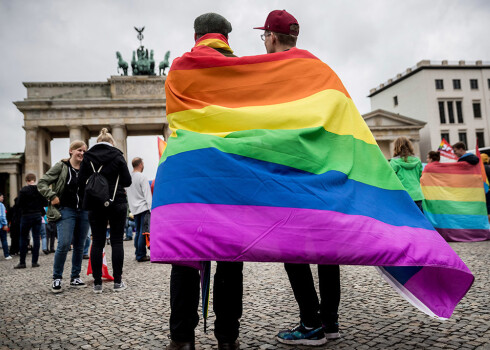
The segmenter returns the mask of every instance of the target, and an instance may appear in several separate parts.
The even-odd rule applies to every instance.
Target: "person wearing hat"
[[[284,265],[300,310],[300,323],[293,328],[279,332],[276,338],[279,342],[292,345],[322,345],[329,339],[335,339],[340,337],[338,323],[338,308],[340,300],[340,273],[338,265],[318,265],[319,286],[321,303],[319,300],[315,289],[311,270],[309,264],[297,264],[285,263]],[[272,54],[290,50],[296,47],[300,27],[297,19],[285,10],[277,10],[270,12],[263,26],[253,28],[265,31],[261,36],[268,54]]]
[[[239,333],[239,320],[242,315],[243,277],[243,262],[237,262],[217,261],[216,272],[214,276],[213,299],[213,309],[216,317],[214,325],[214,334],[218,341],[218,349],[225,350],[239,349],[238,337]],[[173,264],[171,273],[170,290],[170,335],[171,341],[166,350],[195,350],[195,340],[194,331],[199,321],[198,309],[199,301],[200,280],[199,271],[191,267]],[[220,15],[215,13],[207,13],[197,17],[194,22],[194,31],[195,47],[206,45],[226,57],[236,57],[228,44],[228,34],[233,30],[230,22]]]

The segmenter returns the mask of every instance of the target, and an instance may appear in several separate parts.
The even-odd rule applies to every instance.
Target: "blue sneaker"
[[[304,326],[302,322],[300,324],[292,329],[279,332],[276,338],[280,342],[285,344],[294,345],[304,345],[317,346],[325,344],[327,341],[325,334],[322,327],[314,328],[308,328]]]

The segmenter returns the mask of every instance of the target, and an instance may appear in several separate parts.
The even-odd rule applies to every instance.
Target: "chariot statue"
[[[143,46],[142,41],[144,37],[143,34],[145,27],[138,28],[134,27],[137,32],[137,37],[140,42],[140,46],[136,50],[132,52],[131,68],[133,76],[138,75],[155,75],[155,67],[154,50],[147,51],[149,50]],[[122,56],[119,51],[115,53],[118,60],[118,74],[120,69],[124,70],[122,75],[128,75],[127,71],[128,69],[128,63],[122,59]],[[169,61],[170,51],[166,52],[164,60],[159,63],[159,75],[165,75],[165,69],[169,67]]]

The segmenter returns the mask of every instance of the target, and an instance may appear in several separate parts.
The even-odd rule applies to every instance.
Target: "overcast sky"
[[[116,51],[120,51],[126,61],[130,61],[132,52],[139,44],[133,26],[145,26],[143,45],[155,51],[155,61],[160,62],[167,50],[171,51],[171,60],[193,47],[193,19],[202,13],[215,12],[222,14],[232,23],[233,30],[229,38],[230,44],[238,56],[261,54],[265,52],[259,31],[251,28],[263,25],[267,14],[273,9],[285,9],[294,15],[300,23],[299,47],[310,51],[333,68],[341,78],[361,113],[370,112],[369,90],[424,59],[439,60],[490,60],[490,1],[417,0],[299,1],[235,1],[229,0],[157,1],[80,1],[0,0],[0,152],[24,152],[25,134],[23,127],[23,116],[12,103],[26,98],[26,90],[21,82],[54,81],[105,81],[112,75],[117,75]],[[150,179],[155,176],[158,159],[156,136],[128,137],[128,157],[143,156],[146,166],[145,173]],[[53,163],[67,154],[69,139],[56,139],[51,143]]]

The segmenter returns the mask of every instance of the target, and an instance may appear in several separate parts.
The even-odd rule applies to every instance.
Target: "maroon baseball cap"
[[[258,29],[290,35],[299,36],[299,25],[297,20],[289,13],[285,10],[275,10],[270,12],[263,27],[256,27],[252,29]]]

